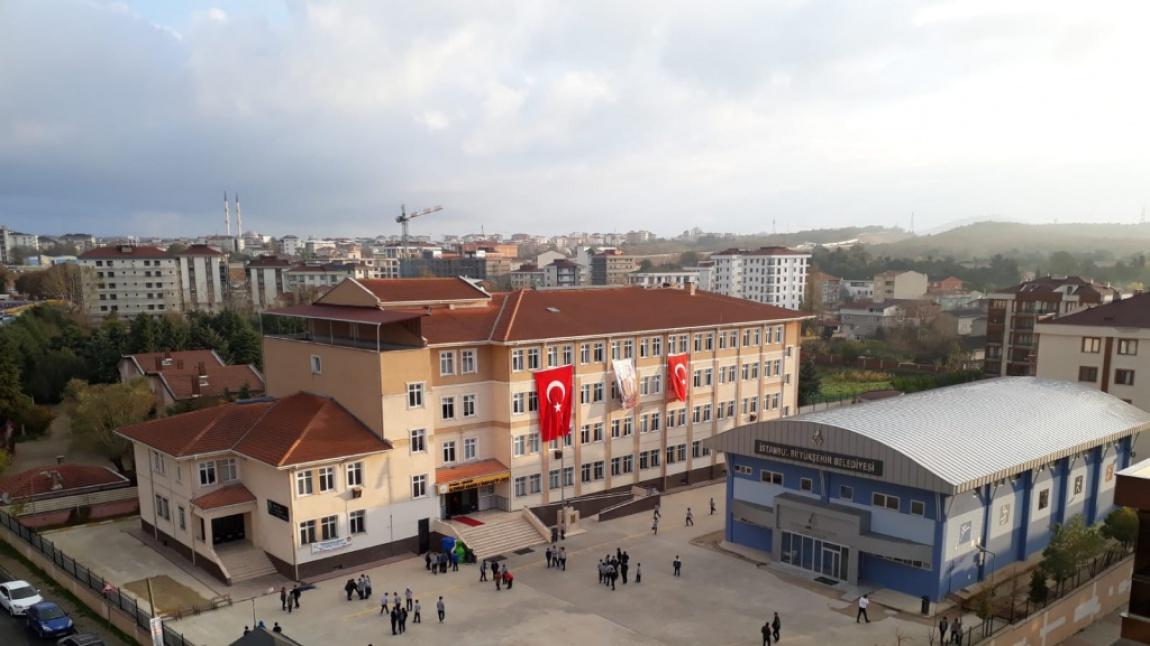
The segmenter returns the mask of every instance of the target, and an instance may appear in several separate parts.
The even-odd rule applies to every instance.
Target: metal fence
[[[152,615],[135,599],[122,591],[53,545],[53,543],[35,531],[19,523],[15,517],[0,510],[0,524],[7,528],[50,560],[75,580],[103,597],[109,611],[116,611],[129,616],[136,625],[146,631],[149,630]],[[196,646],[181,634],[166,625],[163,628],[163,646]]]

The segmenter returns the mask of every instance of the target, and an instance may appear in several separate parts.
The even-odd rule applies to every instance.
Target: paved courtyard
[[[782,641],[788,644],[895,644],[898,632],[925,645],[928,625],[892,615],[872,604],[870,625],[856,625],[849,589],[827,588],[796,574],[760,567],[708,544],[722,528],[721,515],[708,516],[706,512],[711,495],[721,504],[723,486],[713,485],[665,497],[659,535],[651,536],[649,512],[605,523],[585,522],[586,533],[568,539],[568,572],[545,569],[541,550],[506,560],[516,578],[513,590],[496,592],[492,583],[479,583],[477,566],[463,566],[459,572],[433,576],[425,570],[422,559],[411,558],[369,570],[376,593],[371,601],[346,601],[342,587],[347,578],[361,574],[358,570],[318,583],[318,588],[302,594],[300,612],[282,613],[277,595],[269,595],[173,623],[175,628],[201,644],[225,644],[241,635],[244,625],[253,625],[253,616],[270,626],[277,620],[288,635],[304,643],[330,646],[380,644],[392,639],[437,645],[539,644],[588,646],[594,644],[758,644],[760,624],[776,610],[783,622]],[[408,624],[408,635],[391,637],[389,621],[378,615],[379,596],[384,590],[401,592],[409,585],[423,605],[423,625]],[[614,592],[597,583],[597,559],[618,546],[629,552],[632,564],[642,563],[643,583],[619,584]],[[441,594],[445,599],[448,620],[440,626],[435,617],[435,599]],[[683,577],[673,578],[671,563],[677,553],[684,560]],[[696,526],[683,527],[687,505],[695,511]]]

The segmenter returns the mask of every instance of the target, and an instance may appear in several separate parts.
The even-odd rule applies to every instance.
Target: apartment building
[[[0,226],[0,264],[15,264],[15,260],[13,256],[13,251],[17,248],[22,248],[37,251],[40,249],[39,239],[37,235],[16,232],[11,230],[4,226]]]
[[[294,256],[298,255],[301,249],[301,242],[298,236],[292,235],[282,236],[278,241],[281,253],[286,256]]]
[[[252,307],[257,311],[262,311],[266,309],[283,305],[284,294],[288,292],[286,277],[286,272],[294,265],[291,261],[276,256],[262,255],[249,261],[246,268],[248,285]]]
[[[284,273],[284,282],[286,291],[298,298],[307,298],[314,294],[330,288],[349,278],[353,278],[362,276],[363,271],[357,263],[325,263],[297,265],[288,269]]]
[[[204,244],[194,244],[175,254],[179,274],[182,308],[186,311],[199,311],[215,313],[225,308],[229,284],[227,255],[215,248]]]
[[[929,278],[924,274],[913,271],[888,271],[875,275],[873,282],[873,291],[872,298],[876,303],[895,299],[902,300],[912,300],[925,298],[929,287]]]
[[[546,271],[531,263],[527,263],[522,265],[517,269],[509,273],[510,285],[513,290],[518,289],[530,289],[544,286],[546,282]]]
[[[1145,410],[1150,410],[1150,294],[1139,294],[1128,298],[1039,322],[1035,327],[1037,348],[1036,375],[1042,378],[1074,382],[1101,390]],[[1135,442],[1135,450],[1141,456],[1140,448],[1150,449],[1150,436],[1143,441],[1140,436]]]
[[[689,271],[663,271],[641,272],[636,271],[627,276],[627,284],[634,286],[647,287],[673,287],[682,289],[691,286],[698,287],[699,277],[697,272]]]
[[[100,319],[114,314],[122,318],[130,318],[142,313],[157,314],[182,310],[181,272],[179,259],[163,250],[150,246],[119,245],[96,248],[81,254],[77,262],[85,270],[84,287],[84,305],[90,317]]]
[[[390,545],[411,545],[413,540],[428,540],[431,520],[491,508],[510,510],[639,485],[666,487],[720,476],[722,461],[699,446],[700,440],[749,421],[790,415],[796,408],[801,313],[689,289],[600,288],[489,293],[464,279],[347,280],[315,302],[267,313],[303,321],[304,332],[264,336],[264,359],[269,395],[284,400],[302,392],[332,400],[392,448],[371,471],[379,513],[389,517]],[[306,552],[313,538],[306,523],[334,516],[328,537],[343,538],[352,524],[337,484],[329,497],[245,480],[259,511],[267,498],[289,507],[306,498],[310,511],[292,511],[290,524],[276,525],[280,540]],[[564,441],[542,446],[532,372],[568,363],[575,368],[572,432]],[[613,394],[612,360],[627,360],[634,364],[641,393],[636,407],[627,411]],[[668,401],[666,356],[688,353],[690,378],[686,401]],[[297,482],[319,464],[286,465],[287,482]],[[355,542],[332,549],[331,558],[351,559],[361,548]],[[352,456],[327,456],[337,466]],[[359,554],[366,560],[378,551]]]
[[[1023,282],[1017,285],[988,294],[987,337],[985,356],[985,372],[989,375],[1014,376],[1033,376],[1034,371],[1036,341],[1035,326],[1040,319],[1064,316],[1086,308],[1111,302],[1116,296],[1115,290],[1076,276],[1064,277],[1047,276]]]
[[[586,276],[584,267],[576,262],[564,258],[555,260],[544,267],[544,286],[551,288],[564,287],[578,287],[586,284]]]
[[[729,249],[712,255],[710,259],[714,262],[715,271],[712,283],[713,290],[718,293],[761,303],[792,309],[801,307],[805,294],[808,270],[811,254],[780,247],[763,247],[757,250]]]
[[[843,301],[843,279],[817,270],[809,273],[808,279],[811,284],[811,294],[815,301],[814,305],[822,310],[836,310]]]
[[[628,284],[627,278],[630,273],[636,271],[638,267],[638,262],[634,257],[626,255],[622,251],[615,249],[600,252],[592,255],[590,261],[591,285],[624,285]]]

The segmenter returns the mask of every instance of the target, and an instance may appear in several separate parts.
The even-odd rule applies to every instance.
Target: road
[[[11,617],[6,611],[0,609],[0,644],[17,646],[34,645],[39,646],[53,642],[46,641],[40,642],[26,630],[23,624],[22,618]],[[6,572],[0,569],[0,581],[7,581],[13,578]]]

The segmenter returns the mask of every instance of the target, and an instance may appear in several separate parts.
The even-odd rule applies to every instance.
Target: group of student
[[[490,567],[496,590],[500,591],[504,585],[509,590],[511,589],[515,578],[506,566],[501,567],[497,561],[490,561]],[[480,582],[487,582],[487,571],[489,563],[485,558],[480,565]]]

